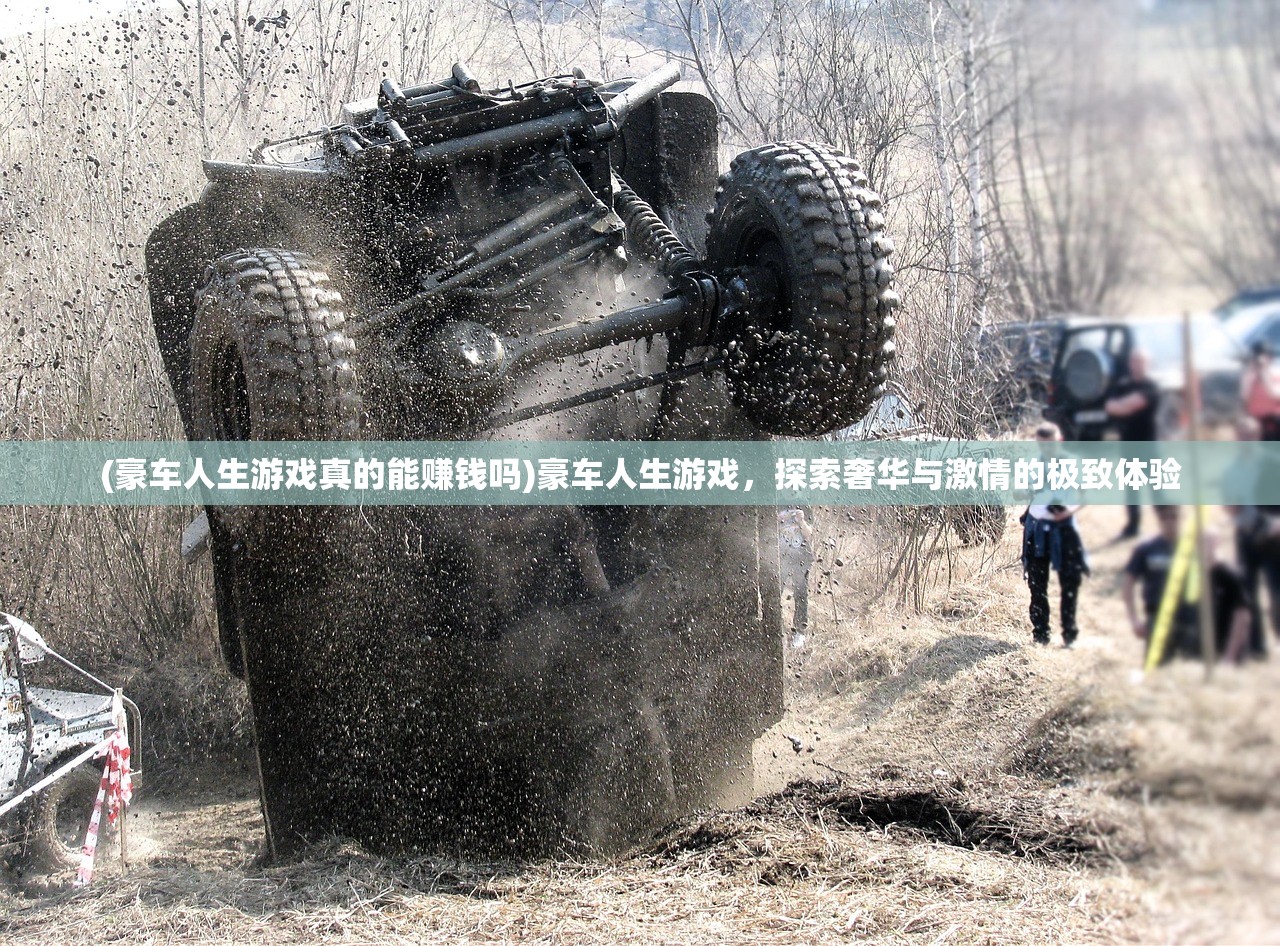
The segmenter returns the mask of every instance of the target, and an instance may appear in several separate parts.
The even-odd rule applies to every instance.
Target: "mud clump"
[[[663,836],[635,856],[655,866],[688,863],[732,873],[755,872],[762,883],[807,878],[823,872],[825,865],[849,859],[860,840],[874,834],[876,841],[902,844],[935,843],[1049,864],[1093,863],[1137,854],[1137,850],[1121,833],[1119,827],[1048,806],[1044,795],[982,795],[961,783],[914,778],[904,774],[892,781],[878,780],[859,786],[844,780],[802,781],[736,810],[701,815],[672,825]]]
[[[1093,704],[1089,693],[1080,693],[1065,702],[1054,706],[1033,722],[1006,761],[1006,769],[1010,772],[1066,785],[1086,775],[1122,773],[1133,766],[1133,747],[1107,730],[1108,718]]]

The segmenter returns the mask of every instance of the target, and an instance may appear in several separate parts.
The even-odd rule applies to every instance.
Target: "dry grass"
[[[931,842],[909,828],[838,827],[811,816],[820,810],[819,794],[810,808],[796,792],[720,817],[735,822],[737,834],[720,834],[711,845],[690,844],[689,826],[677,830],[658,848],[611,864],[549,863],[532,865],[470,864],[444,860],[386,861],[341,844],[315,850],[301,863],[217,871],[186,865],[163,865],[102,885],[89,895],[59,894],[31,903],[9,901],[0,928],[8,942],[75,942],[102,937],[109,929],[131,942],[379,942],[506,941],[703,943],[736,942],[794,943],[869,937],[885,942],[952,941],[1023,942],[1035,938],[1105,941],[1114,908],[1099,906],[1084,872],[1029,859]],[[809,814],[786,814],[792,803]]]
[[[824,782],[800,781],[740,809],[695,817],[671,829],[644,852],[655,864],[690,863],[734,873],[747,873],[759,882],[772,883],[814,876],[830,859],[823,854],[842,848],[841,838],[849,831],[878,832],[908,841],[924,841],[1055,864],[1096,863],[1122,853],[1137,856],[1132,843],[1113,843],[1120,830],[1116,825],[1089,821],[1054,804],[1043,792],[1009,795],[1005,786],[986,794],[958,779],[921,778],[894,768],[883,768],[868,785],[855,785],[839,778]],[[821,850],[814,850],[806,841],[816,837],[823,839]]]

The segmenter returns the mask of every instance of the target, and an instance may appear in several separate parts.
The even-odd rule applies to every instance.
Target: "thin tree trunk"
[[[944,78],[938,39],[939,13],[934,0],[930,0],[928,9],[929,19],[930,63],[934,104],[934,149],[945,224],[947,247],[944,304],[949,339],[956,338],[960,290],[960,246],[954,199],[954,184],[951,171],[947,129],[946,96],[946,83]],[[953,376],[956,368],[954,361],[955,346],[948,343],[948,370]]]
[[[773,137],[781,139],[788,137],[787,90],[789,80],[788,69],[788,56],[785,20],[787,13],[787,6],[779,0],[774,0],[773,12],[775,36],[775,53],[777,64],[777,85],[775,101],[775,125]]]
[[[971,248],[970,264],[974,287],[972,324],[974,343],[987,326],[988,319],[986,307],[989,281],[985,232],[982,157],[980,102],[976,61],[977,47],[972,0],[967,0],[964,15],[965,37],[965,50],[963,60],[963,76],[967,121],[967,173],[970,204],[970,219],[969,224]]]
[[[209,141],[206,102],[206,71],[204,31],[204,0],[196,0],[197,65],[197,95],[202,151],[202,157],[208,159],[211,154]]]

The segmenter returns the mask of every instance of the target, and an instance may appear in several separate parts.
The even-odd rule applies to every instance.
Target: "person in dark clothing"
[[[1264,462],[1252,442],[1259,437],[1259,422],[1250,416],[1241,416],[1236,423],[1236,438],[1243,443],[1240,458],[1226,473],[1223,479],[1223,492],[1235,525],[1236,561],[1252,605],[1253,618],[1250,651],[1254,656],[1265,657],[1267,652],[1265,628],[1268,616],[1274,632],[1280,637],[1280,507],[1256,505],[1257,487],[1264,478],[1280,479],[1280,472]],[[1261,588],[1265,581],[1270,606],[1265,617],[1262,607]]]
[[[1136,444],[1132,451],[1136,458],[1145,460],[1150,443],[1158,440],[1156,419],[1160,401],[1159,387],[1148,375],[1148,360],[1145,352],[1135,349],[1128,358],[1128,375],[1119,381],[1104,406],[1122,441]],[[1127,525],[1120,534],[1119,539],[1135,538],[1139,533],[1141,518],[1141,503],[1135,502],[1127,505]]]
[[[1250,638],[1250,652],[1256,656],[1265,657],[1267,653],[1265,626],[1270,621],[1273,632],[1280,636],[1280,508],[1248,506],[1238,508],[1236,514],[1236,555],[1242,581],[1250,600],[1253,613],[1253,631]],[[1265,615],[1261,603],[1261,589],[1265,583],[1270,605]]]
[[[1080,506],[1067,502],[1071,497],[1042,495],[1034,497],[1022,517],[1024,527],[1022,563],[1030,594],[1029,612],[1035,644],[1047,645],[1050,641],[1050,606],[1048,594],[1050,571],[1057,571],[1061,593],[1060,609],[1064,646],[1070,648],[1079,636],[1076,615],[1079,591],[1082,580],[1089,570],[1083,545],[1073,519]],[[1042,450],[1051,452],[1061,437],[1059,427],[1047,422],[1036,429],[1036,440],[1043,445]]]
[[[1156,511],[1160,527],[1159,535],[1141,542],[1134,550],[1125,568],[1124,600],[1135,635],[1150,645],[1152,629],[1159,612],[1178,544],[1181,509],[1175,506],[1159,506]],[[1210,569],[1210,586],[1215,644],[1215,650],[1225,662],[1240,663],[1248,649],[1252,623],[1252,608],[1248,593],[1239,574],[1224,562],[1214,562]],[[1171,632],[1162,657],[1162,664],[1176,656],[1201,658],[1198,603],[1181,600],[1175,612]],[[1141,588],[1142,614],[1138,610],[1136,597]]]

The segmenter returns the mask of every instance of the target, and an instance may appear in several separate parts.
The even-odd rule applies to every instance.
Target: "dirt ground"
[[[250,773],[243,767],[202,772],[182,791],[142,794],[131,815],[129,873],[108,860],[91,890],[4,888],[0,893],[0,939],[5,942],[274,943],[566,942],[769,943],[1280,942],[1280,754],[1276,745],[1280,661],[1217,670],[1208,682],[1200,665],[1175,665],[1144,680],[1119,597],[1119,575],[1131,544],[1107,545],[1121,524],[1120,510],[1098,508],[1080,517],[1094,569],[1082,596],[1082,639],[1073,650],[1031,645],[1014,522],[998,550],[934,551],[940,581],[921,611],[869,601],[865,582],[840,579],[859,549],[834,528],[817,572],[816,628],[803,650],[792,654],[788,715],[756,744],[758,801],[737,811],[704,813],[673,827],[626,857],[607,863],[478,864],[439,859],[391,862],[336,842],[297,862],[269,865],[260,861],[262,826]]]

